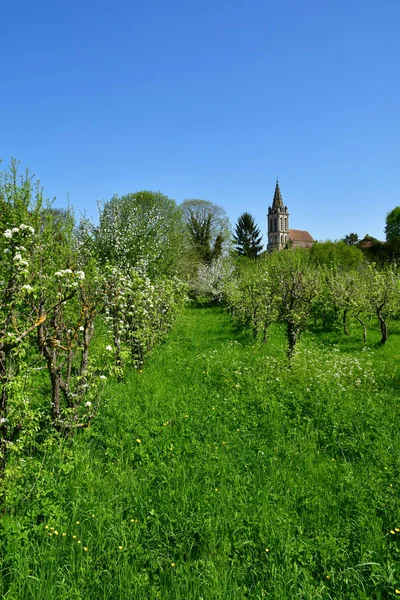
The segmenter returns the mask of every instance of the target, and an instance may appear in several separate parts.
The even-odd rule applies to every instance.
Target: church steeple
[[[278,210],[284,210],[284,207],[278,180],[277,178],[275,189],[273,201],[272,205],[273,209]]]
[[[288,242],[289,236],[289,215],[287,206],[284,206],[278,180],[277,178],[272,206],[268,210],[267,222],[268,236],[268,244],[267,249],[270,253],[273,250],[279,250],[285,247]]]

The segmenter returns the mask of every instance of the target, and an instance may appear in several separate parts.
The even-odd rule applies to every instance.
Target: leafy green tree
[[[182,203],[181,208],[187,236],[188,250],[195,262],[208,263],[218,258],[228,249],[230,236],[229,227],[229,220],[223,208],[208,201],[197,199],[188,199]]]
[[[396,237],[400,236],[400,206],[396,207],[386,215],[386,223],[385,230],[386,238],[387,242],[392,242]]]
[[[355,245],[359,242],[359,238],[357,233],[349,233],[343,238],[343,242],[349,246],[351,246]]]
[[[398,308],[400,297],[400,282],[397,273],[397,269],[392,265],[388,265],[383,268],[379,268],[372,264],[370,264],[366,273],[366,288],[368,291],[368,296],[371,313],[377,316],[381,333],[381,338],[380,342],[382,345],[386,343],[389,333],[389,321],[398,314]]]
[[[262,236],[259,228],[256,224],[251,214],[245,211],[239,218],[235,227],[234,241],[236,245],[235,248],[239,255],[255,259],[261,252],[263,247],[262,242]]]
[[[310,257],[313,264],[339,267],[349,269],[355,268],[364,262],[364,256],[362,252],[358,247],[353,245],[349,246],[343,241],[335,242],[327,241],[313,244],[310,250]]]
[[[272,253],[270,271],[273,279],[278,282],[277,296],[279,300],[278,305],[280,320],[285,323],[288,346],[288,355],[289,361],[293,358],[297,342],[306,326],[321,287],[321,270],[310,262],[310,254],[302,249]]]

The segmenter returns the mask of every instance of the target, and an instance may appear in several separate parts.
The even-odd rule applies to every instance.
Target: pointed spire
[[[277,177],[276,184],[272,206],[275,210],[279,209],[283,210],[284,208],[281,192],[279,186],[278,178]]]

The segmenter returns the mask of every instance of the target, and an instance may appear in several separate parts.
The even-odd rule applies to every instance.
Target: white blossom
[[[34,229],[33,227],[28,225],[22,224],[21,223],[20,228],[21,230],[25,230],[28,231],[33,234],[35,230]]]
[[[105,348],[105,350],[110,351],[114,350],[113,349],[111,345],[107,345]]]
[[[93,404],[89,401],[88,400],[85,404],[86,407],[91,407],[92,405]]]
[[[12,231],[8,229],[9,230],[6,230],[3,234],[3,236],[7,238],[11,238],[12,236]]]

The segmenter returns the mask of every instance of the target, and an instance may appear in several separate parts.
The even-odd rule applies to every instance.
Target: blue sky
[[[400,202],[400,2],[396,0],[283,0],[272,2],[265,0],[208,0],[76,1],[63,2],[3,0],[1,9],[0,132],[0,156],[5,167],[12,155],[39,177],[47,197],[56,197],[55,206],[66,206],[68,194],[76,212],[96,217],[98,201],[142,189],[159,190],[179,203],[188,198],[202,198],[224,206],[233,224],[243,211],[251,212],[264,232],[266,211],[271,203],[278,174],[284,202],[289,206],[291,228],[307,229],[317,239],[337,239],[352,231],[384,239],[385,215]]]

